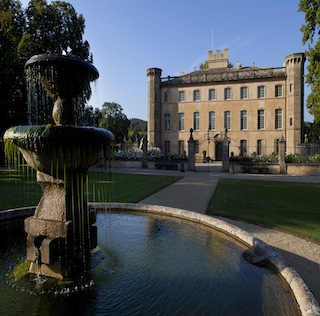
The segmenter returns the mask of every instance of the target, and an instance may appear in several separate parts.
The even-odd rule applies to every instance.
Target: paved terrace
[[[139,202],[139,203],[144,204],[160,205],[184,209],[204,214],[210,199],[220,178],[248,179],[280,181],[311,182],[320,183],[320,176],[299,177],[279,175],[230,174],[221,172],[221,166],[213,164],[208,167],[207,165],[197,165],[197,172],[166,171],[139,169],[114,169],[114,171],[119,172],[146,173],[157,174],[178,175],[183,177],[182,179]],[[243,222],[222,218],[224,220],[252,234],[277,250],[288,263],[291,266],[297,271],[304,280],[320,305],[320,245],[305,240],[294,236],[271,229]]]

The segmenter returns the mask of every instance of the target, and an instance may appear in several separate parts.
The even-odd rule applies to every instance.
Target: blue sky
[[[95,65],[100,74],[99,80],[93,87],[93,95],[89,104],[100,109],[103,102],[115,102],[121,105],[128,118],[138,118],[147,120],[147,84],[146,69],[152,67],[162,68],[162,76],[178,75],[182,68],[186,73],[192,71],[207,59],[208,50],[229,48],[229,61],[234,64],[239,60],[243,66],[255,65],[265,67],[282,67],[285,56],[306,50],[302,44],[300,28],[304,21],[304,14],[297,11],[299,0],[226,0],[222,1],[206,0],[106,0],[70,0],[77,13],[83,15],[86,21],[85,38],[90,43]],[[306,111],[305,120],[314,121]],[[27,6],[28,0],[22,0],[23,7]]]

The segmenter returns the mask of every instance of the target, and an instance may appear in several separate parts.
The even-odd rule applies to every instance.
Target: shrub
[[[160,148],[156,147],[152,147],[154,148],[149,148],[148,151],[148,160],[159,160],[163,158],[163,156]]]
[[[114,159],[117,160],[129,160],[134,161],[143,159],[143,151],[144,150],[132,148],[134,149],[119,150],[115,150],[114,153]],[[155,147],[153,148],[148,149],[148,160],[156,160],[161,159],[164,157],[163,156],[160,149]]]
[[[114,159],[117,160],[141,160],[143,156],[143,151],[140,149],[126,149],[128,150],[123,150],[119,151],[115,150],[114,153]]]
[[[254,153],[250,156],[232,156],[231,154],[230,161],[237,162],[251,162],[270,163],[278,163],[279,160],[277,155],[274,153],[268,156],[266,155],[261,156],[257,156],[256,153]]]
[[[153,147],[148,149],[148,160],[154,161],[157,160],[167,160],[171,161],[180,160],[186,160],[187,158],[186,154],[181,155],[171,154],[163,155],[160,148],[156,147]],[[143,159],[143,150],[139,149],[129,149],[125,150],[115,150],[114,153],[114,159],[117,160],[130,160],[134,161]]]
[[[164,160],[172,161],[181,160],[187,160],[187,155],[185,154],[178,155],[176,154],[168,154],[164,156]]]
[[[291,154],[286,156],[285,161],[288,163],[304,163],[309,164],[307,163],[314,164],[320,164],[320,154],[316,154],[308,156],[293,154]]]

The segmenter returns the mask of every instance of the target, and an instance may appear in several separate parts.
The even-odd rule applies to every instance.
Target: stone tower
[[[215,55],[212,50],[208,51],[208,67],[209,69],[220,68],[227,68],[229,63],[228,56],[228,49],[224,49],[224,51],[222,54],[220,50],[216,50],[216,51]]]
[[[161,147],[161,94],[160,87],[162,70],[158,68],[147,68],[148,84],[148,131],[147,131],[149,146],[154,147]]]
[[[296,53],[290,55],[285,58],[285,68],[287,77],[285,90],[286,98],[286,105],[287,109],[286,113],[286,117],[283,118],[286,126],[286,133],[285,137],[287,146],[287,153],[295,153],[295,147],[303,141],[304,119],[304,71],[305,55],[302,53]]]

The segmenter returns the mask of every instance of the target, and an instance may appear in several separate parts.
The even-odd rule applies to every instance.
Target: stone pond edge
[[[320,316],[320,307],[308,287],[295,269],[289,266],[282,256],[271,247],[259,239],[254,237],[249,233],[239,228],[220,219],[194,212],[176,208],[154,205],[127,203],[110,203],[88,203],[89,207],[93,208],[101,212],[110,210],[115,211],[127,211],[134,212],[151,213],[175,217],[192,221],[211,227],[227,234],[248,245],[254,249],[259,248],[271,264],[287,283],[291,289],[300,309],[302,316]],[[33,215],[35,207],[26,207],[24,208],[12,209],[0,212],[0,222],[10,221],[21,218],[21,219]]]

